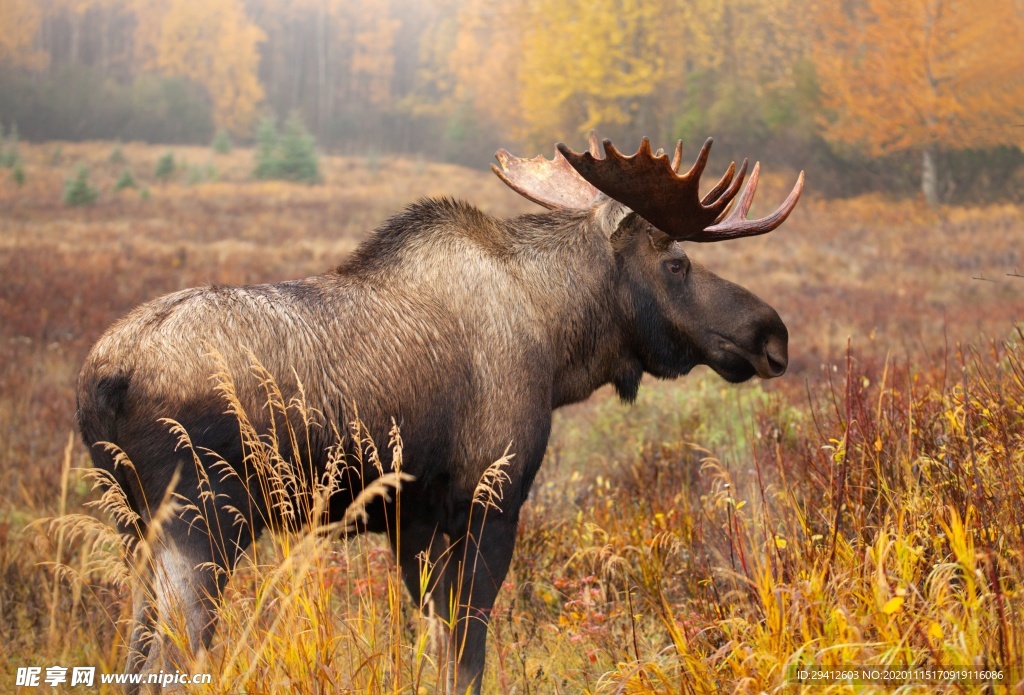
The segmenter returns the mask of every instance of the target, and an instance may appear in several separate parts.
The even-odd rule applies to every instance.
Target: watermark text
[[[54,687],[60,686],[71,687],[78,686],[91,687],[97,684],[141,685],[157,685],[163,687],[196,684],[212,684],[212,675],[208,673],[191,674],[178,671],[172,672],[160,671],[156,673],[101,673],[97,675],[95,667],[76,666],[72,667],[57,666],[41,667],[18,667],[14,686],[28,688],[47,686]]]

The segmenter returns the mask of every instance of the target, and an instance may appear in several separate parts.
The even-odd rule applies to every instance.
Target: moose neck
[[[630,401],[635,398],[643,371],[642,362],[633,349],[626,326],[630,309],[623,304],[621,281],[622,270],[608,238],[621,216],[597,207],[586,214],[561,212],[525,216],[508,222],[510,234],[520,243],[518,257],[525,276],[535,278],[534,308],[547,331],[553,365],[552,406],[558,407],[583,400],[603,385],[613,383],[621,399]]]

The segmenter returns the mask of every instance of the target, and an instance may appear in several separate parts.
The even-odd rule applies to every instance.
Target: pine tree
[[[256,165],[253,174],[256,179],[276,179],[307,183],[316,183],[322,180],[320,175],[318,157],[314,140],[307,130],[298,114],[294,114],[286,121],[283,134],[279,134],[272,118],[261,119],[257,133]]]
[[[175,174],[176,165],[172,152],[167,152],[158,160],[155,169],[155,176],[160,180],[165,181]]]
[[[88,180],[89,174],[88,170],[84,165],[79,165],[74,176],[66,180],[63,198],[64,205],[74,207],[94,204],[99,196],[99,192],[91,186]]]
[[[283,135],[280,140],[278,174],[279,178],[291,181],[310,183],[316,183],[321,181],[318,158],[316,151],[314,138],[308,132],[297,114],[293,114],[286,122]]]
[[[115,184],[114,189],[116,191],[120,191],[129,188],[136,188],[137,186],[135,181],[129,169],[125,168]]]
[[[227,154],[233,149],[233,144],[228,132],[222,128],[217,130],[216,134],[211,144],[211,146],[215,153],[220,154]]]
[[[12,124],[9,132],[5,136],[0,128],[0,165],[8,168],[12,168],[20,161],[19,142],[19,136],[16,124]]]
[[[253,174],[256,179],[270,179],[277,178],[277,153],[279,142],[279,137],[275,119],[271,116],[265,116],[260,119],[257,129],[256,137],[255,166]]]

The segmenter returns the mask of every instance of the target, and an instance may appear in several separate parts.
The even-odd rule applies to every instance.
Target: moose
[[[237,419],[211,381],[211,353],[217,352],[237,384],[237,397],[262,431],[274,426],[250,374],[253,356],[276,378],[284,399],[301,394],[339,432],[357,416],[373,439],[384,441],[395,424],[402,430],[402,471],[409,476],[398,496],[377,499],[358,530],[388,533],[408,590],[415,600],[450,618],[447,635],[454,647],[448,688],[480,693],[489,616],[512,559],[519,515],[546,451],[554,409],[585,399],[602,385],[611,384],[624,402],[635,400],[643,374],[671,380],[705,364],[729,382],[780,377],[787,369],[788,331],[775,309],[744,288],[720,278],[690,258],[684,242],[713,242],[769,233],[788,218],[803,191],[803,171],[783,204],[769,216],[747,220],[760,172],[756,163],[741,193],[748,165],[731,166],[702,197],[698,188],[713,140],[707,139],[690,170],[680,175],[682,141],[671,159],[645,139],[632,157],[591,133],[589,147],[580,154],[559,142],[552,160],[518,158],[500,149],[492,168],[505,185],[548,210],[500,221],[451,198],[419,201],[382,224],[338,267],[319,276],[281,283],[235,287],[213,286],[182,290],[140,306],[109,328],[90,351],[77,382],[78,423],[95,466],[105,471],[139,518],[128,534],[144,531],[173,483],[175,495],[208,513],[228,537],[218,538],[179,515],[165,520],[151,561],[152,593],[134,603],[127,669],[142,674],[165,666],[170,650],[148,636],[155,620],[174,607],[183,612],[188,644],[198,652],[209,646],[215,628],[217,603],[233,566],[275,517],[274,505],[245,489],[248,472]],[[480,476],[511,447],[501,498],[487,516],[471,513]],[[214,459],[197,464],[165,424],[177,421],[198,452],[212,452],[239,475],[209,475],[210,494],[202,495],[199,469]],[[333,494],[326,514],[336,521],[368,484],[393,469],[393,455],[381,450],[381,467]],[[315,432],[298,447],[315,474],[324,472],[332,442]],[[421,561],[443,559],[441,564],[421,597]],[[131,474],[114,453],[118,450],[132,462]],[[246,525],[232,523],[237,513],[247,514]]]

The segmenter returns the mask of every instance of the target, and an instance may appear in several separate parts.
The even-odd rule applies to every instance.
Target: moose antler
[[[781,225],[795,207],[803,188],[804,176],[802,171],[794,188],[782,205],[772,214],[757,220],[746,220],[759,179],[759,163],[755,164],[748,183],[732,212],[728,211],[729,205],[738,192],[746,173],[747,160],[743,161],[738,174],[734,177],[735,163],[731,164],[722,179],[701,199],[699,195],[699,181],[708,160],[712,139],[708,139],[701,149],[694,164],[686,174],[678,175],[682,154],[682,141],[677,142],[672,162],[661,150],[652,155],[649,139],[644,137],[638,150],[633,156],[625,156],[618,152],[608,138],[603,141],[606,157],[600,159],[595,145],[596,135],[591,133],[591,150],[580,155],[561,142],[555,146],[563,158],[585,180],[597,189],[628,207],[674,239],[702,242],[712,242],[767,233]]]
[[[578,174],[556,148],[553,160],[548,160],[541,155],[531,159],[517,158],[502,148],[495,155],[502,167],[491,164],[492,169],[503,182],[521,195],[549,209],[570,208],[590,208],[600,194],[599,190]],[[600,154],[596,132],[591,131],[589,152],[595,157]]]

